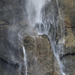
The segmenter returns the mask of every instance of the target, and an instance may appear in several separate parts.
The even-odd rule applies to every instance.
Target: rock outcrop
[[[63,17],[64,17],[65,31],[65,35],[64,39],[65,39],[64,51],[62,56],[61,59],[63,62],[65,66],[64,72],[65,70],[66,75],[74,75],[75,73],[75,23],[74,18],[75,20],[75,13],[74,15],[75,11],[75,0],[62,0],[64,1],[60,0],[60,11],[62,12],[63,10],[64,14]]]
[[[24,39],[24,43],[27,55],[27,59],[28,63],[27,61],[28,65],[28,75],[36,75],[34,74],[39,75],[53,75],[54,71],[54,58],[52,50],[49,42],[47,36],[43,35],[44,36],[34,37],[29,37],[29,36]]]

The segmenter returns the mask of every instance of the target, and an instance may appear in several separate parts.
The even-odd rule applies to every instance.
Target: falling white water
[[[27,75],[28,70],[27,61],[27,57],[25,48],[23,44],[23,39],[22,34],[18,33],[18,36],[20,41],[22,45],[23,52],[24,58],[24,63],[25,71],[25,75]],[[25,37],[26,37],[26,36],[25,35]]]
[[[66,75],[64,71],[63,73],[63,70],[64,66],[60,59],[59,54],[60,53],[55,54],[57,53],[54,54],[58,57],[56,57],[58,61],[59,67],[60,65],[60,70],[62,75]],[[62,45],[59,44],[64,44],[65,43],[65,39],[64,39],[61,38],[59,41],[57,47],[58,45],[58,47],[61,52],[62,48]],[[64,25],[64,21],[60,11],[59,6],[58,0],[56,0],[56,2],[58,10],[59,16],[63,23]],[[63,32],[65,34],[64,30],[62,29],[65,28],[63,24],[63,27],[61,24],[61,35],[63,35]],[[60,42],[61,39],[63,40],[61,41]]]
[[[23,48],[24,58],[25,70],[26,68],[25,73],[25,75],[27,75],[27,71],[28,73],[27,68],[27,57],[25,47],[23,45]]]
[[[58,8],[58,12],[61,20],[63,20],[59,7],[59,5],[58,0],[56,0],[56,3]]]
[[[45,0],[32,0],[32,1],[34,4],[36,12],[36,17],[35,22],[38,23],[42,23],[42,15],[41,11],[44,4],[45,4]]]
[[[53,50],[55,56],[57,60],[60,67],[60,70],[62,75],[66,75],[63,71],[63,67],[64,67],[60,59],[59,54],[58,52],[59,48],[57,50],[56,46],[58,46],[54,43],[56,42],[53,42],[51,36],[49,34],[48,37],[51,43],[51,46]]]
[[[42,9],[45,5],[47,2],[51,2],[51,0],[27,0],[26,7],[27,12],[28,16],[28,18],[29,26],[33,28],[33,29],[36,28],[37,28],[37,32],[39,36],[40,35],[46,34],[48,37],[51,43],[51,45],[53,49],[54,54],[57,60],[60,67],[60,70],[62,75],[66,75],[63,71],[63,66],[64,68],[63,64],[60,59],[59,55],[59,51],[61,51],[61,46],[60,48],[61,45],[60,44],[56,44],[55,35],[56,37],[56,27],[57,27],[59,26],[55,24],[55,18],[54,20],[55,17],[54,16],[55,12],[54,14],[54,9],[50,9],[52,10],[52,13],[50,14],[52,18],[52,21],[51,19],[47,19],[52,23],[50,24],[53,24],[54,29],[54,33],[48,34],[50,29],[51,29],[51,25],[47,25],[43,23],[42,18],[42,16],[45,16],[43,15],[42,14]],[[26,54],[25,49],[23,46],[24,58],[24,59],[26,67],[26,75],[27,75],[27,65]],[[59,13],[60,18],[63,20],[63,19],[61,15],[60,11],[58,11]],[[56,0],[56,3],[59,10],[58,0]],[[55,40],[52,40],[53,39]]]
[[[43,7],[46,3],[48,1],[50,2],[51,0],[27,0],[26,7],[27,12],[28,16],[28,19],[30,23],[30,25],[35,25],[36,23],[40,23],[41,25],[42,21],[42,9]]]

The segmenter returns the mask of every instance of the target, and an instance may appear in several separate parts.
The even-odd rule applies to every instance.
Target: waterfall
[[[25,47],[23,45],[23,49],[24,57],[25,68],[26,70],[25,71],[25,75],[27,75],[27,71],[28,73],[27,68],[27,57]]]
[[[52,39],[50,35],[48,35],[48,37],[51,43],[51,46],[53,50],[55,56],[57,60],[60,67],[60,70],[62,75],[66,75],[63,71],[63,67],[64,67],[60,59],[59,54],[59,50],[61,50],[61,46],[59,49],[58,44],[57,46],[53,40],[52,42]],[[57,49],[57,47],[58,47],[58,48]]]
[[[56,26],[58,30],[58,24],[55,24],[55,19],[54,19],[55,17],[54,16],[55,13],[54,13],[54,9],[53,8],[51,9],[52,10],[52,13],[50,14],[52,16],[52,20],[51,19],[46,19],[51,22],[51,24],[46,24],[43,22],[42,16],[44,16],[44,15],[42,15],[42,9],[43,9],[43,7],[49,2],[50,4],[51,0],[28,0],[26,1],[26,6],[25,7],[26,7],[27,15],[28,15],[28,22],[29,22],[29,26],[30,28],[27,29],[30,31],[31,30],[31,32],[28,33],[28,35],[32,36],[30,35],[32,31],[35,31],[33,30],[34,29],[36,28],[36,31],[38,34],[37,34],[39,36],[39,35],[42,35],[44,34],[48,36],[50,42],[54,53],[54,55],[56,58],[60,67],[60,70],[62,75],[67,75],[64,73],[63,68],[64,68],[64,66],[63,63],[61,62],[59,54],[60,53],[63,46],[60,43],[56,43],[56,37],[55,36],[56,36]],[[25,66],[26,66],[26,72],[25,75],[27,75],[27,57],[26,57],[26,51],[25,51],[25,47],[23,46],[23,53],[24,53],[24,62],[25,62]],[[62,19],[62,17],[60,11],[58,10],[59,11],[59,16],[60,16],[60,18]],[[58,0],[56,0],[56,3],[59,10],[59,6],[58,6]],[[54,32],[52,32],[50,30],[53,30]],[[51,26],[53,24],[53,26]],[[53,29],[51,27],[53,27]],[[33,29],[31,30],[31,28]],[[33,35],[34,33],[32,34]],[[53,29],[54,29],[54,30]]]
[[[42,23],[42,16],[41,12],[43,5],[44,7],[45,1],[46,0],[28,0],[27,3],[26,7],[28,15],[28,20],[29,18],[30,25],[35,25],[35,23]]]
[[[24,58],[24,63],[25,71],[25,75],[27,75],[28,70],[27,61],[27,56],[25,48],[23,44],[23,38],[21,34],[19,33],[18,32],[18,36],[22,46]]]
[[[42,17],[42,9],[46,3],[52,1],[50,0],[27,0],[26,7],[27,12],[28,16],[28,20],[30,27],[34,27],[33,28],[35,27],[37,29],[38,35],[40,35],[44,33],[45,33],[47,28],[46,27],[48,26],[44,25],[43,26]]]

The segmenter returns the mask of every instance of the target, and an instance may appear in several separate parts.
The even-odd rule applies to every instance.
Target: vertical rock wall
[[[75,20],[74,22],[75,18],[75,0],[59,0],[60,8],[61,13],[63,10],[64,14],[63,17],[64,17],[65,31],[65,39],[64,37],[65,41],[65,44],[64,49],[65,47],[63,55],[61,58],[62,61],[64,61],[65,69],[64,70],[66,74],[67,75],[75,75]]]

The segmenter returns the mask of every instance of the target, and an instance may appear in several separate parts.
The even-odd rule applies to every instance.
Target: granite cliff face
[[[24,1],[26,0],[0,0],[0,75],[25,75],[24,57],[22,46],[22,42],[20,40],[18,36],[18,32],[23,32],[23,30],[27,29],[28,22],[27,17],[26,19],[27,15],[26,10],[24,6],[26,2]],[[57,23],[57,21],[59,25],[56,38],[56,41],[60,43],[64,38],[65,42],[63,47],[64,47],[63,53],[60,53],[60,59],[63,63],[65,67],[64,69],[63,69],[66,74],[67,75],[74,75],[75,73],[75,39],[75,5],[75,0],[58,0],[58,6],[56,0],[52,0],[51,4],[47,4],[45,8],[41,11],[45,11],[46,12],[42,14],[49,14],[50,12],[50,16],[48,15],[44,15],[46,16],[42,18],[45,20],[48,18],[51,18],[52,21],[52,11],[50,11],[52,8],[56,10],[54,10],[55,18],[55,23]],[[41,35],[43,36],[36,37],[28,36],[24,38],[23,39],[23,43],[25,47],[27,55],[28,72],[28,75],[61,75],[59,66],[57,61],[53,53],[52,46],[51,48],[51,43],[49,41],[48,37],[45,35]],[[53,29],[49,32],[53,34],[54,33],[55,33],[54,29],[52,28]],[[60,36],[62,31],[64,32],[63,36]],[[62,20],[60,16],[64,16],[63,17],[63,21]],[[45,21],[48,23],[51,21]],[[60,30],[63,28],[65,28],[64,30]],[[59,8],[57,7],[59,6]],[[26,17],[24,17],[25,15]],[[64,23],[62,22],[64,21]],[[61,15],[60,14],[61,12]]]
[[[74,61],[75,57],[75,20],[74,22],[75,17],[74,12],[75,14],[75,0],[63,0],[65,1],[60,1],[61,5],[60,6],[61,9],[59,10],[64,11],[64,15],[65,29],[65,47],[63,56],[61,58],[62,62],[63,60],[66,68],[64,69],[66,73],[66,75],[74,75],[75,73],[75,68],[74,70],[75,66],[75,62],[74,64],[75,60]],[[66,63],[65,61],[66,59]]]

